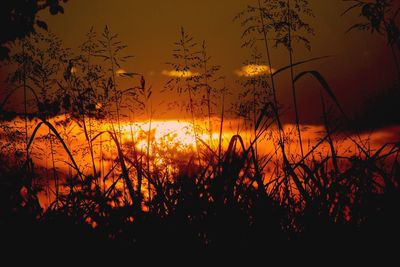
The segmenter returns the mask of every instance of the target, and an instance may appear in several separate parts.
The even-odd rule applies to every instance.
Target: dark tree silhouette
[[[0,60],[8,59],[9,50],[6,45],[8,43],[24,37],[36,31],[34,27],[36,25],[41,28],[47,29],[47,23],[37,18],[37,13],[42,10],[49,8],[49,12],[53,15],[60,13],[64,13],[64,9],[61,4],[66,2],[69,0],[5,0],[0,2],[0,25],[2,25],[2,29],[0,33]]]

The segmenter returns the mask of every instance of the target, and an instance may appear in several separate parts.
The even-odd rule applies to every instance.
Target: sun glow
[[[151,171],[155,170],[160,171],[168,177],[176,177],[182,166],[187,166],[190,161],[198,155],[205,155],[205,163],[207,163],[209,152],[217,153],[220,143],[223,152],[228,148],[233,135],[240,135],[243,139],[244,144],[247,148],[252,140],[252,131],[244,130],[239,132],[238,127],[240,121],[228,120],[221,136],[218,130],[210,134],[199,118],[196,122],[196,136],[191,121],[177,120],[131,121],[123,121],[119,127],[115,121],[102,121],[86,120],[86,124],[91,126],[88,136],[92,137],[93,159],[91,159],[88,150],[89,145],[84,133],[84,126],[70,120],[70,123],[61,123],[67,119],[64,114],[50,119],[49,123],[55,127],[74,158],[82,164],[77,167],[84,175],[92,175],[90,165],[95,164],[103,183],[102,187],[109,188],[115,182],[109,178],[105,179],[118,162],[116,145],[109,134],[119,136],[119,128],[121,131],[121,138],[119,143],[129,165],[136,159],[142,161]],[[65,149],[56,138],[48,138],[49,134],[48,128],[42,127],[36,131],[36,137],[30,149],[30,155],[35,164],[37,173],[42,173],[45,179],[37,182],[49,186],[47,191],[43,191],[38,196],[43,207],[48,207],[53,200],[51,190],[54,190],[54,185],[48,183],[52,178],[52,172],[46,171],[52,168],[56,169],[60,179],[67,177],[74,169],[70,158]],[[372,149],[376,149],[383,144],[398,139],[399,127],[381,129],[372,135],[358,136],[362,140],[370,139]],[[308,150],[317,143],[324,134],[324,126],[302,125],[302,137],[308,145],[303,147]],[[257,150],[260,158],[275,150],[277,141],[276,132],[259,139]],[[295,125],[286,124],[283,129],[288,139],[287,149],[298,155],[299,149],[298,143],[295,138],[296,134]],[[354,144],[344,137],[337,135],[340,144],[342,156],[352,155]],[[34,129],[40,120],[31,120],[27,135],[32,136]],[[321,145],[314,153],[330,154],[328,145]],[[19,118],[9,124],[21,129],[24,125],[23,119]],[[0,129],[0,143],[6,141],[4,129]],[[25,145],[23,141],[16,144],[20,152],[24,150]],[[114,186],[120,190],[124,190],[124,185],[121,181]],[[265,177],[270,177],[273,169],[265,169]],[[68,193],[68,187],[62,187],[59,192]],[[242,151],[238,144],[234,151]],[[135,178],[135,171],[130,174]],[[14,154],[20,157],[24,154]],[[146,196],[146,191],[142,194]]]
[[[157,121],[138,123],[135,125],[125,125],[123,128],[124,136],[127,141],[132,138],[132,134],[137,141],[135,145],[139,149],[145,149],[150,142],[150,146],[164,147],[166,148],[173,147],[178,150],[196,149],[196,140],[193,128],[190,122],[172,120],[166,121]],[[135,132],[135,128],[140,130]]]

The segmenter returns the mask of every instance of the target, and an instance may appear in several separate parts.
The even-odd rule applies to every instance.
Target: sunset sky
[[[159,259],[164,266],[171,258],[175,263],[243,262],[243,266],[267,262],[263,256],[268,250],[269,260],[291,259],[298,265],[323,256],[324,261],[370,260],[372,255],[378,260],[392,262],[393,243],[400,241],[400,118],[399,114],[400,86],[400,0],[0,0],[0,126],[0,245],[4,255],[24,255],[10,260],[45,261],[86,260],[93,267],[107,259],[134,262],[145,257],[150,264]]]
[[[226,76],[226,84],[234,93],[240,90],[236,82],[244,61],[249,58],[250,50],[242,47],[241,35],[243,30],[238,22],[233,21],[234,16],[254,1],[234,0],[218,0],[186,1],[182,0],[160,1],[131,1],[127,0],[105,1],[78,1],[70,0],[64,6],[66,14],[53,16],[46,10],[39,13],[40,18],[47,21],[50,30],[60,36],[68,47],[75,48],[81,43],[86,32],[93,26],[100,33],[106,24],[110,27],[111,31],[118,33],[121,40],[128,45],[127,53],[135,56],[124,68],[128,71],[143,73],[147,83],[153,86],[154,94],[153,105],[158,105],[166,96],[159,93],[168,78],[164,75],[171,69],[166,63],[172,59],[173,43],[178,40],[181,26],[200,43],[206,39],[213,64],[222,66],[220,74]],[[310,52],[301,47],[295,47],[294,57],[296,61],[314,57],[331,55],[330,58],[302,66],[296,70],[319,70],[331,85],[346,112],[352,113],[362,103],[363,97],[377,90],[382,90],[391,85],[395,75],[395,70],[389,47],[387,47],[385,38],[376,34],[372,35],[368,32],[353,31],[346,34],[348,28],[361,19],[356,12],[351,12],[341,18],[341,14],[350,4],[339,0],[322,1],[318,0],[310,0],[316,18],[308,20],[315,30],[315,37],[310,37],[312,48]],[[304,80],[299,86],[300,116],[304,123],[316,123],[321,114],[319,104],[314,105],[314,101],[319,95],[318,85]],[[286,82],[288,77],[286,74],[279,77],[279,101],[287,107],[291,104],[290,88]],[[273,69],[287,65],[288,59],[287,51],[275,48],[272,53]],[[159,113],[158,116],[176,116],[171,113]],[[236,98],[235,94],[229,98]]]

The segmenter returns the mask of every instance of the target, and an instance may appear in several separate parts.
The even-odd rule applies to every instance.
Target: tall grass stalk
[[[288,46],[290,69],[291,84],[295,113],[296,126],[297,130],[301,154],[302,158],[304,155],[303,146],[302,142],[300,124],[299,119],[298,106],[297,102],[295,85],[294,80],[293,58],[292,39],[292,35],[291,30],[292,32],[292,26],[291,9],[290,0],[287,0],[287,17],[288,39]]]
[[[269,46],[268,37],[266,29],[266,25],[264,21],[264,10],[261,5],[261,1],[258,0],[258,4],[263,36],[263,39],[266,51],[269,73],[272,89],[274,105],[273,110],[278,129],[279,145],[281,149],[282,156],[284,167],[285,172],[291,168],[285,152],[285,146],[283,138],[284,132],[280,118],[279,113],[279,109],[277,97],[276,92],[276,87],[272,69],[272,63],[270,51]]]
[[[28,117],[27,104],[27,71],[26,66],[27,62],[27,55],[25,49],[25,41],[23,41],[22,44],[23,63],[23,78],[22,76],[23,82],[24,102],[24,116],[25,136],[25,143],[26,157],[26,161],[30,160],[29,159],[28,140],[29,136],[28,135],[28,120],[27,115]]]

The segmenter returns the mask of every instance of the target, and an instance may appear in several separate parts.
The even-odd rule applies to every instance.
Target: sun
[[[189,150],[196,149],[196,139],[192,124],[185,121],[169,120],[163,121],[157,121],[137,123],[135,126],[134,137],[137,141],[135,145],[138,149],[142,150],[147,148],[149,141],[153,145],[160,147],[164,146],[169,147],[173,147],[180,150]],[[123,130],[127,139],[131,139],[131,129],[132,125],[125,125]]]

